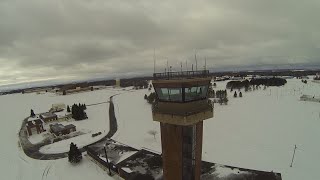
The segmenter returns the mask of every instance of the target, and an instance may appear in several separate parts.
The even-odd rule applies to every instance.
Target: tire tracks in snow
[[[43,172],[42,176],[42,180],[48,179],[47,178],[48,174],[51,168],[54,163],[51,163],[47,165]]]

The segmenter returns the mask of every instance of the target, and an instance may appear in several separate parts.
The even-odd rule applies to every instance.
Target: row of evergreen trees
[[[87,109],[86,104],[80,104],[79,102],[78,106],[80,107],[84,110],[86,110]],[[71,112],[70,107],[71,106],[67,105],[67,112]],[[75,105],[75,104],[74,103],[74,105]]]
[[[227,90],[218,90],[216,91],[209,87],[208,93],[208,97],[211,98],[222,98],[227,97]]]
[[[245,88],[245,92],[246,91],[250,90],[250,86],[254,86],[253,87],[262,85],[267,86],[282,86],[286,84],[287,83],[286,79],[273,77],[274,78],[267,78],[255,79],[240,81],[231,81],[227,83],[226,88],[231,89],[238,89]]]
[[[76,120],[81,120],[86,119],[88,118],[86,112],[85,113],[86,107],[86,105],[84,104],[80,104],[80,102],[77,106],[77,104],[72,105],[71,109],[72,117]],[[69,112],[70,112],[70,108],[68,105],[67,110]]]

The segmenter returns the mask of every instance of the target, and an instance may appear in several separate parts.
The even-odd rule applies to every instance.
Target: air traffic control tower
[[[152,83],[157,96],[157,101],[152,107],[153,120],[160,122],[162,151],[163,169],[163,176],[165,180],[200,180],[201,170],[201,165],[203,130],[203,120],[205,120],[213,117],[213,106],[207,95],[211,79],[208,69],[201,71],[186,71],[176,72],[154,73]]]

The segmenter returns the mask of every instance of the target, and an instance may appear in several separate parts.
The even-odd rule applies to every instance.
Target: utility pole
[[[182,68],[182,62],[180,63],[181,65],[181,73],[183,71]]]
[[[104,145],[104,149],[106,158],[107,166],[108,164],[109,173],[110,177],[112,174],[111,173],[110,166],[107,155],[106,147]]]
[[[294,151],[291,163],[290,167],[292,167],[295,155],[295,154],[297,147],[295,144]]]

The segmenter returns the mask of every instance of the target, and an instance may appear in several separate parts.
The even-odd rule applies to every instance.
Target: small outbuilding
[[[45,131],[43,127],[43,121],[40,119],[33,119],[29,120],[26,124],[26,127],[28,136],[31,136],[33,134],[39,134]]]
[[[40,114],[40,116],[39,117],[46,123],[57,120],[58,119],[56,114],[49,112],[45,113]]]
[[[67,106],[63,103],[55,103],[57,104],[52,104],[52,109],[51,107],[50,112],[59,112],[63,111],[66,107]]]

